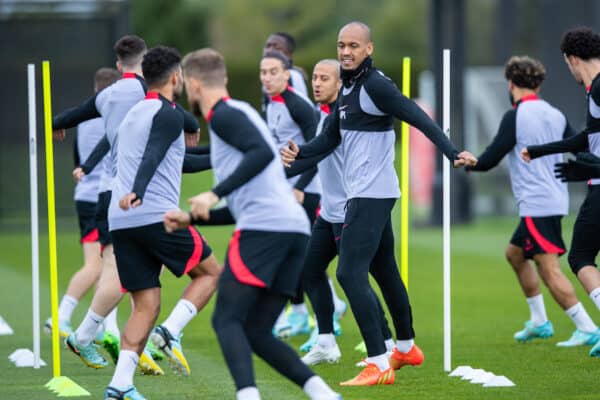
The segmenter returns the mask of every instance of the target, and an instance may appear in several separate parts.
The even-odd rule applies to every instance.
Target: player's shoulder
[[[212,109],[207,117],[208,121],[212,127],[226,126],[230,126],[247,121],[249,115],[256,111],[246,102],[229,98],[224,98],[217,103]]]
[[[393,89],[397,89],[396,83],[381,70],[377,68],[373,67],[367,73],[364,79],[363,86],[369,91],[388,90]]]

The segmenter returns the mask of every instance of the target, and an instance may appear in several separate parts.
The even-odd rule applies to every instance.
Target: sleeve
[[[192,224],[197,225],[234,225],[236,222],[228,207],[219,208],[210,210],[209,220],[207,221],[200,219],[196,219],[190,214]]]
[[[178,111],[182,113],[183,117],[184,125],[183,129],[185,133],[196,133],[200,128],[198,121],[194,115],[186,110],[177,103],[175,103],[175,107]]]
[[[195,155],[209,154],[210,152],[210,145],[201,145],[203,146],[190,147],[186,147],[186,153],[189,154],[197,154]]]
[[[148,185],[171,145],[181,134],[183,127],[183,119],[180,113],[174,112],[163,104],[163,106],[154,117],[148,139],[133,185],[132,192],[136,194],[136,199],[143,199]]]
[[[516,110],[511,110],[506,113],[502,119],[497,133],[492,142],[480,156],[477,163],[474,167],[467,167],[468,170],[475,171],[487,171],[495,167],[503,159],[505,155],[513,149],[516,144]]]
[[[75,168],[79,166],[81,162],[78,147],[78,142],[79,130],[75,136],[74,135],[73,150],[73,154],[74,166]]]
[[[311,158],[322,155],[325,156],[334,151],[341,141],[341,136],[340,134],[338,110],[336,106],[324,123],[321,133],[306,144],[299,146],[299,153],[297,159]]]
[[[234,171],[225,179],[211,190],[220,198],[227,195],[241,186],[260,173],[275,157],[272,150],[267,143],[258,129],[241,110],[229,108],[222,110],[217,110],[213,115],[210,122],[211,127],[214,133],[220,138],[243,154],[243,158]]]
[[[455,160],[459,152],[437,124],[413,101],[404,96],[397,88],[392,81],[376,72],[373,73],[365,83],[364,88],[378,109],[383,112],[406,122],[423,132],[450,161]]]
[[[80,166],[85,174],[89,174],[97,165],[104,157],[110,149],[110,144],[108,140],[106,133],[96,145],[84,163],[80,165]]]
[[[587,150],[589,146],[587,130],[565,139],[541,145],[528,146],[527,149],[532,159],[551,154],[571,152],[574,153]]]
[[[96,106],[96,99],[98,95],[98,94],[90,98],[78,106],[70,108],[55,116],[52,123],[54,130],[72,128],[85,121],[96,118],[101,116]]]
[[[210,154],[206,154],[200,155],[188,153],[186,152],[185,157],[184,155],[183,170],[182,168],[183,173],[194,173],[208,170],[212,169],[210,157]]]
[[[286,178],[290,178],[301,174],[305,172],[310,169],[314,168],[318,163],[330,154],[322,154],[317,156],[294,161],[289,168],[285,168]],[[318,167],[317,170],[318,173]]]

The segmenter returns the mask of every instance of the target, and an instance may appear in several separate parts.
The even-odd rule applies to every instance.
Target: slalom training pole
[[[408,283],[409,259],[408,255],[409,225],[409,216],[410,184],[409,186],[410,173],[409,166],[410,135],[409,124],[402,121],[401,128],[401,213],[400,244],[401,250],[400,257],[400,270],[401,278],[408,291]],[[402,92],[405,97],[410,98],[411,62],[410,57],[404,57],[402,71]]]
[[[50,276],[52,334],[53,377],[45,386],[61,397],[82,396],[89,396],[90,393],[65,376],[61,376],[59,333],[58,310],[58,288],[57,265],[56,221],[55,210],[54,170],[53,155],[53,134],[51,104],[50,65],[49,61],[42,61],[44,105],[44,117],[46,161],[47,194],[48,214],[48,232]]]
[[[450,250],[450,162],[447,158],[443,157],[443,306],[444,342],[444,371],[451,372],[451,306],[450,302],[451,296],[450,292],[451,288],[450,281],[451,277]],[[443,49],[443,130],[449,139],[450,134],[450,49]]]
[[[38,188],[37,153],[37,136],[36,129],[37,125],[36,114],[35,64],[28,64],[27,68],[28,76],[28,117],[29,121],[30,179],[30,204],[31,236],[32,286],[32,298],[33,314],[32,318],[33,334],[33,348],[34,358],[33,367],[37,369],[40,368],[40,316],[39,281],[39,257]]]

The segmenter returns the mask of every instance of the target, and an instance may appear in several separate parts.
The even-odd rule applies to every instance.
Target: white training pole
[[[451,337],[450,278],[450,162],[447,158],[443,158],[443,292],[444,314],[444,369],[447,373],[451,371]],[[443,129],[448,138],[450,135],[450,49],[443,49]]]
[[[30,171],[31,222],[32,266],[32,290],[33,312],[33,340],[34,368],[40,368],[40,326],[39,281],[39,264],[38,203],[37,170],[36,105],[35,82],[35,64],[28,64],[28,94],[29,128]]]

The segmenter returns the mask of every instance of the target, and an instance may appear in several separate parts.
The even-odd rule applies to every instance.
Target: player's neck
[[[148,92],[156,92],[167,100],[172,102],[174,97],[173,95],[174,91],[173,90],[173,86],[169,84],[168,84],[161,87],[148,88]]]
[[[589,87],[594,79],[600,72],[600,59],[592,59],[583,64],[582,72],[581,76],[585,87]]]
[[[518,88],[518,87],[514,89],[512,93],[514,102],[516,103],[526,96],[537,95],[539,91],[539,90],[530,89],[526,88]]]
[[[138,66],[134,67],[123,68],[121,73],[133,73],[141,77],[143,77],[141,66]]]
[[[229,95],[226,87],[220,87],[216,88],[204,88],[200,101],[200,105],[203,116],[209,115],[210,110],[215,106],[217,102],[225,97],[229,97]]]

